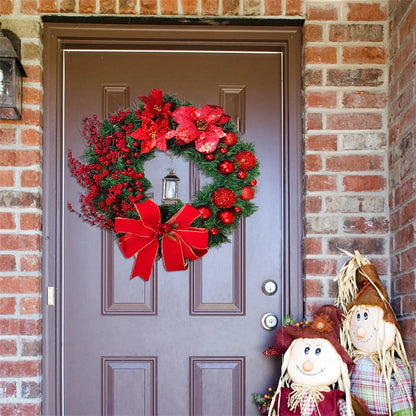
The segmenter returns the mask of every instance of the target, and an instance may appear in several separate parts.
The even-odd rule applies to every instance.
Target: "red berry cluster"
[[[112,231],[114,227],[114,220],[116,216],[123,216],[127,213],[134,210],[134,204],[140,201],[143,195],[144,188],[141,180],[144,178],[144,174],[129,166],[126,168],[124,164],[129,165],[133,164],[133,158],[137,158],[138,154],[135,150],[139,145],[136,141],[128,144],[126,136],[131,131],[132,123],[124,125],[124,129],[113,134],[104,135],[100,133],[101,122],[95,117],[84,119],[84,135],[87,139],[89,150],[86,156],[90,163],[82,163],[73,157],[69,151],[69,163],[71,173],[83,187],[87,189],[88,193],[80,197],[81,209],[80,215],[89,223]],[[110,117],[110,122],[123,122],[130,113],[128,109],[126,112],[121,111]],[[109,216],[105,214],[110,212],[115,215]]]
[[[267,357],[272,356],[279,355],[279,352],[273,347],[271,347],[267,349],[262,353]]]

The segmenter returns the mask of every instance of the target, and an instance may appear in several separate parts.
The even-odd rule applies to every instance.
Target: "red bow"
[[[188,260],[195,260],[205,255],[208,250],[208,229],[191,227],[192,222],[200,215],[199,211],[186,203],[167,223],[161,223],[161,215],[158,205],[153,201],[149,199],[142,203],[134,205],[140,217],[140,220],[125,218],[115,218],[115,232],[120,233],[127,233],[119,239],[119,246],[125,257],[137,256],[136,258],[131,277],[140,276],[145,280],[149,280],[152,267],[156,259],[159,247],[159,236],[161,236],[161,253],[166,271],[187,270]]]

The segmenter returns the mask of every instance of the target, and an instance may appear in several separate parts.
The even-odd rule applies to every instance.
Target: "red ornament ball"
[[[226,175],[230,174],[235,170],[235,166],[233,162],[226,160],[224,161],[219,163],[218,166],[218,171],[223,174],[227,174]]]
[[[257,180],[253,179],[255,180],[252,180],[249,182],[250,186],[254,186],[253,187],[257,185]]]
[[[214,155],[212,153],[210,154],[206,154],[204,157],[206,161],[212,161],[214,159]]]
[[[240,179],[244,179],[248,176],[247,175],[246,171],[242,170],[241,170],[237,172],[237,177]]]
[[[233,211],[229,210],[224,210],[219,213],[218,216],[221,222],[225,224],[230,224],[234,221],[235,217]]]
[[[235,193],[231,190],[226,188],[218,188],[218,189],[214,191],[211,197],[211,199],[214,205],[220,208],[227,209],[232,207],[236,202],[236,197]]]
[[[211,233],[209,234],[216,236],[214,235],[218,235],[219,231],[218,228],[214,227],[212,227],[209,232]]]
[[[212,216],[212,212],[210,208],[206,206],[202,206],[197,208],[200,214],[203,219],[207,219],[211,217]]]
[[[253,188],[249,186],[246,186],[242,188],[242,190],[240,196],[239,196],[241,200],[247,201],[253,198],[255,194],[255,192]]]
[[[241,211],[241,207],[237,206],[236,205],[233,209],[235,213],[240,213]]]
[[[226,154],[228,151],[227,147],[221,147],[219,150],[221,154]]]
[[[238,153],[237,153],[234,159],[234,163],[238,164],[240,169],[246,170],[250,170],[254,168],[257,162],[256,156],[251,152],[249,151],[243,151]]]
[[[234,145],[237,143],[238,139],[238,135],[232,132],[228,132],[224,138],[222,140],[225,145],[229,147],[235,146]]]

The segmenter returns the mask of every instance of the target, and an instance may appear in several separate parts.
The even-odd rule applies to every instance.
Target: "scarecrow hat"
[[[280,354],[284,354],[295,339],[302,338],[316,338],[325,339],[329,341],[346,364],[350,373],[354,365],[353,361],[342,346],[339,341],[341,322],[341,311],[336,307],[332,305],[323,305],[315,313],[311,322],[306,322],[301,324],[289,325],[285,325],[279,328],[276,333],[274,339],[274,350]]]
[[[354,298],[346,307],[348,312],[352,307],[361,305],[366,306],[379,306],[383,311],[383,317],[385,321],[394,324],[399,330],[400,328],[394,313],[389,303],[389,298],[386,290],[380,279],[377,271],[374,265],[369,263],[359,267],[356,272],[356,283],[358,291]]]

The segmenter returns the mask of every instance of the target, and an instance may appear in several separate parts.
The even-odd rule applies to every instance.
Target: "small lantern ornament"
[[[169,174],[163,178],[163,185],[162,204],[167,205],[171,205],[179,202],[178,193],[178,183],[180,179],[175,173],[174,169],[171,169]]]
[[[16,35],[9,31],[3,31],[7,34],[7,38],[1,29],[0,23],[0,119],[14,120],[18,120],[22,118],[22,77],[27,77],[19,58],[20,48],[20,40]]]

